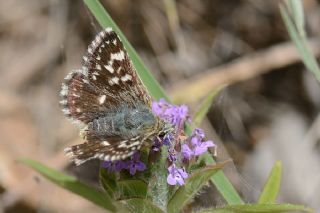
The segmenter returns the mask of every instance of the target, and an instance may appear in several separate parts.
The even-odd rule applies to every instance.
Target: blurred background
[[[104,0],[102,3],[158,80],[175,102],[188,104],[193,113],[206,95],[221,85],[228,84],[214,100],[207,118],[202,124],[208,136],[219,144],[217,160],[233,159],[234,163],[225,170],[227,175],[246,202],[255,201],[274,163],[280,159],[283,163],[283,177],[279,201],[307,205],[320,212],[320,143],[320,120],[319,116],[320,100],[319,84],[311,73],[307,71],[289,38],[279,12],[279,1],[249,0],[231,0],[227,1],[209,0],[196,1],[190,0],[164,0],[136,0]],[[81,198],[55,186],[27,167],[16,162],[21,157],[32,158],[56,169],[75,175],[85,182],[98,186],[97,173],[100,162],[92,161],[80,167],[71,166],[63,153],[64,147],[81,142],[77,128],[65,119],[59,108],[59,90],[64,76],[72,70],[81,67],[82,56],[90,42],[101,29],[82,1],[47,0],[33,0],[25,1],[13,0],[0,2],[0,191],[0,212],[103,212],[100,208]],[[320,53],[320,6],[317,0],[304,0],[306,23],[311,49],[317,57]],[[201,193],[208,199],[195,199],[193,204],[199,207],[209,205],[223,205],[224,201],[215,191],[214,187],[209,187]]]

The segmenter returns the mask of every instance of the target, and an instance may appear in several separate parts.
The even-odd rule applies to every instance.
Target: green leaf
[[[160,98],[165,98],[169,100],[167,96],[164,91],[145,66],[142,61],[133,48],[105,10],[98,0],[84,0],[85,4],[87,5],[89,9],[96,18],[102,27],[106,28],[107,27],[111,27],[115,30],[122,40],[129,54],[133,61],[135,67],[141,79],[146,86],[153,98],[157,100]],[[214,183],[222,195],[229,204],[239,204],[243,203],[243,202],[238,194],[227,178],[222,172],[218,172],[214,177]],[[211,158],[210,162],[213,165],[214,161],[211,156],[207,158]],[[189,132],[190,134],[190,127]]]
[[[164,211],[160,209],[160,208],[156,206],[148,200],[146,199],[136,198],[132,198],[134,199],[129,199],[124,201],[124,205],[133,212],[138,213],[159,213],[164,213]]]
[[[201,212],[202,213],[228,213],[226,212],[233,213],[277,213],[288,212],[292,211],[313,212],[313,210],[304,206],[300,205],[284,204],[245,204],[243,205],[231,205],[220,208],[206,210]]]
[[[137,53],[121,31],[101,4],[98,0],[83,0],[89,9],[103,28],[112,27],[114,31],[118,34],[122,41],[128,53],[131,58],[134,65],[141,79],[154,99],[158,99],[162,98],[169,99],[160,85],[152,75],[143,62]]]
[[[147,184],[141,180],[125,180],[121,181],[118,181],[117,183],[118,187],[117,188],[117,192],[119,196],[119,199],[127,199],[135,197],[136,198],[138,197],[145,198],[147,194]]]
[[[294,20],[295,25],[298,31],[301,36],[305,36],[305,32],[304,27],[305,23],[304,14],[303,5],[301,0],[289,0],[291,1],[286,0],[285,2],[287,7],[290,11]]]
[[[216,96],[225,86],[221,86],[210,93],[204,100],[200,105],[197,111],[193,117],[193,122],[192,126],[194,127],[198,127],[201,123],[202,121],[205,117],[208,112],[213,101],[213,100]]]
[[[282,165],[281,161],[277,161],[271,171],[268,179],[265,185],[261,194],[260,195],[258,203],[260,204],[267,203],[275,203],[280,189],[281,179],[282,169]]]
[[[201,188],[201,187],[209,181],[210,177],[211,177],[226,164],[226,162],[222,162],[214,165],[208,166],[203,169],[194,172],[186,181],[185,185],[181,186],[175,193],[172,197],[168,204],[168,212],[171,213],[177,213],[181,211],[185,206],[194,196]]]
[[[291,38],[295,44],[299,53],[302,58],[304,63],[309,70],[312,71],[318,81],[320,81],[320,70],[315,57],[312,54],[308,46],[307,41],[305,34],[306,34],[304,29],[302,29],[304,25],[301,23],[302,19],[301,17],[296,17],[304,14],[300,12],[297,11],[302,10],[301,5],[295,4],[296,1],[287,1],[287,7],[283,6],[285,5],[280,5],[280,10],[282,18],[288,31]],[[289,14],[291,14],[295,17],[291,18]],[[298,23],[294,22],[297,21]]]
[[[116,212],[116,207],[113,200],[106,194],[94,188],[80,182],[74,177],[66,175],[62,173],[48,167],[36,161],[29,159],[22,159],[19,161],[29,166],[38,172],[46,178],[61,187],[89,200],[94,203],[112,212]]]
[[[115,197],[115,192],[117,188],[116,173],[111,173],[105,168],[100,168],[100,173],[99,171],[100,179],[100,183],[104,190],[108,193],[110,197],[114,199]]]

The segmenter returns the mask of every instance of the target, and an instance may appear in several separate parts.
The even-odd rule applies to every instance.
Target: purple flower
[[[190,160],[194,155],[193,149],[192,151],[189,146],[187,144],[183,144],[181,148],[181,152],[184,159],[186,159]]]
[[[203,142],[202,140],[204,139],[205,135],[202,129],[197,128],[197,129],[194,130],[192,134],[187,140],[188,141],[189,139],[190,143],[182,145],[181,151],[183,158],[189,160],[194,156],[198,156],[206,152],[209,147],[213,147],[216,146],[211,140]]]
[[[183,185],[185,180],[188,176],[185,170],[180,168],[176,168],[175,163],[188,163],[190,159],[198,156],[206,152],[208,148],[216,145],[211,141],[204,141],[205,135],[203,130],[199,128],[195,129],[191,135],[187,139],[185,136],[184,127],[185,123],[191,120],[188,114],[188,108],[186,105],[176,106],[168,103],[163,99],[161,99],[157,102],[152,102],[152,112],[166,123],[173,126],[174,130],[168,133],[162,138],[156,138],[152,147],[152,151],[159,151],[162,145],[166,145],[168,149],[168,161],[173,164],[168,168],[169,173],[167,179],[168,184],[173,185],[180,184],[178,185]]]
[[[203,130],[199,128],[198,128],[194,129],[194,130],[192,134],[192,137],[197,137],[201,139],[201,141],[204,137],[205,139],[205,135]]]
[[[141,153],[137,152],[132,156],[132,159],[126,162],[126,169],[128,169],[129,170],[131,175],[133,175],[137,172],[135,171],[142,171],[146,169],[146,168],[145,164],[141,161],[140,160],[140,154]]]
[[[125,160],[120,160],[112,162],[113,161],[103,161],[102,163],[102,167],[107,168],[109,172],[119,172],[124,169],[130,170],[129,171],[131,175],[133,175],[137,172],[135,171],[142,171],[146,169],[146,167],[144,163],[140,161],[140,154],[141,153],[137,152],[131,157],[131,160],[123,161]]]
[[[170,185],[174,185],[179,184],[180,186],[185,184],[184,179],[186,179],[188,176],[184,169],[177,169],[173,163],[168,169],[169,175],[168,173],[167,179],[167,183]]]
[[[194,148],[194,155],[197,156],[198,156],[206,152],[209,147],[214,147],[215,145],[212,141],[208,140],[210,141],[201,142],[197,144]]]
[[[167,157],[170,162],[173,162],[177,160],[176,155],[176,151],[172,148],[168,148],[168,157]]]
[[[166,134],[163,139],[163,144],[167,146],[171,146],[171,142],[174,138],[174,135],[170,133],[171,134]]]
[[[158,101],[154,101],[152,104],[152,110],[154,114],[160,117],[160,116],[164,114],[165,109],[169,107],[171,105],[169,104],[162,98],[163,99],[161,99],[157,102]]]
[[[103,161],[102,163],[102,167],[107,168],[109,172],[119,172],[123,169],[125,169],[126,165],[124,161],[118,160],[120,161],[111,162],[113,161]]]
[[[153,113],[159,117],[166,122],[167,122],[173,125],[177,128],[179,129],[179,128],[183,127],[184,122],[187,120],[188,116],[188,107],[185,105],[178,106],[172,105],[168,103],[163,99],[161,99],[157,102],[153,102],[152,105],[152,109]]]

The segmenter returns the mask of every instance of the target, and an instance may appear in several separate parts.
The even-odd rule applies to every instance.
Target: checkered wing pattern
[[[133,154],[151,134],[150,133],[157,124],[156,120],[153,115],[150,109],[151,99],[144,86],[139,78],[125,49],[120,39],[117,35],[111,28],[107,28],[98,34],[89,46],[86,54],[83,58],[83,64],[82,68],[74,71],[66,76],[60,93],[62,109],[63,113],[75,123],[82,127],[81,133],[85,140],[85,143],[66,148],[65,152],[76,164],[80,164],[92,158],[98,158],[104,160],[116,160],[123,159]]]

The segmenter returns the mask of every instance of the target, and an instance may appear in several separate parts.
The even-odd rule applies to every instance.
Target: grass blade
[[[66,175],[55,170],[45,166],[39,162],[29,159],[21,159],[20,162],[32,168],[49,180],[54,183],[65,189],[74,193],[104,208],[112,212],[116,212],[116,207],[113,200],[106,194],[78,181],[75,177]]]
[[[320,81],[320,70],[315,58],[308,47],[304,29],[301,28],[304,26],[301,22],[304,20],[300,17],[296,17],[298,16],[302,16],[304,14],[300,11],[303,10],[302,5],[301,3],[297,5],[296,1],[287,1],[287,7],[283,6],[285,5],[280,5],[280,10],[282,18],[288,31],[291,38],[295,44],[302,59],[307,68],[313,73],[318,81]],[[295,17],[291,18],[289,14],[291,14]],[[290,11],[290,9],[292,10],[294,11]],[[297,23],[294,22],[297,21]]]
[[[258,202],[259,204],[268,203],[275,203],[280,189],[281,180],[282,170],[282,165],[281,161],[277,161],[271,171],[268,179],[259,198]]]
[[[304,206],[300,205],[284,204],[247,204],[243,205],[232,205],[220,208],[202,211],[201,213],[225,213],[229,212],[230,213],[279,213],[295,211],[304,212],[313,212],[313,210]]]

